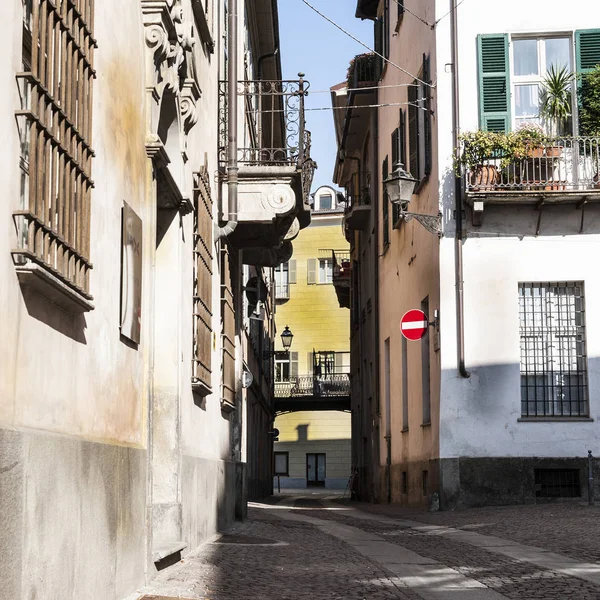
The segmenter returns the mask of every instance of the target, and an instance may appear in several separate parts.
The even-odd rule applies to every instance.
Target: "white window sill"
[[[546,422],[544,423],[553,422],[594,422],[594,419],[589,417],[522,417],[517,419],[517,422]]]

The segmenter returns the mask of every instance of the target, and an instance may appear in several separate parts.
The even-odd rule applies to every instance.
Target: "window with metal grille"
[[[564,282],[560,283],[519,283],[521,403],[523,417],[588,417],[588,393],[585,327],[584,287],[582,282]]]
[[[91,178],[92,84],[94,78],[93,57],[96,42],[92,35],[93,27],[94,0],[24,0],[22,72],[17,73],[21,108],[16,111],[21,145],[21,188],[20,209],[15,213],[18,225],[18,244],[13,254],[18,265],[34,263],[86,298],[91,299],[89,292],[90,208],[92,182]]]
[[[221,304],[222,326],[221,336],[222,338],[222,402],[234,406],[235,404],[235,385],[236,381],[235,372],[235,334],[236,330],[233,288],[234,284],[232,274],[234,271],[231,265],[231,256],[226,246],[221,251]]]
[[[212,325],[212,292],[213,258],[212,250],[213,244],[213,207],[208,170],[204,167],[194,175],[194,192],[195,200],[193,241],[194,245],[193,302],[193,320],[194,328],[192,382],[202,384],[210,391],[211,385]]]
[[[580,473],[578,469],[535,469],[535,493],[536,497],[552,498],[558,498],[581,497]]]

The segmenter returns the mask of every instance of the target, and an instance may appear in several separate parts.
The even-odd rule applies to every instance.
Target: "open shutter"
[[[409,171],[415,179],[419,179],[419,149],[418,104],[419,87],[415,81],[408,88],[408,116],[409,150],[408,163]]]
[[[290,260],[288,264],[288,273],[289,283],[291,284],[295,284],[297,283],[296,274],[296,260]]]
[[[316,280],[317,272],[317,263],[316,259],[308,259],[307,264],[307,284],[316,284],[317,278]]]
[[[313,374],[314,365],[313,362],[313,352],[308,352],[307,357],[307,373],[311,375]]]
[[[296,379],[298,376],[298,352],[291,352],[290,355],[290,374],[292,379]]]
[[[480,128],[489,131],[508,132],[511,124],[510,107],[510,92],[509,69],[508,34],[486,34],[477,36],[478,53],[479,115]]]
[[[431,154],[431,126],[430,103],[430,95],[431,90],[429,86],[421,84],[422,93],[421,97],[424,98],[423,105],[424,110],[422,115],[423,121],[424,149],[424,153],[423,162],[424,160],[423,171],[424,177],[427,177],[431,172],[431,163],[432,159]],[[430,59],[429,55],[423,54],[422,80],[429,85],[430,82]]]
[[[404,109],[400,109],[399,114],[399,151],[399,160],[402,164],[405,169],[407,168],[406,155],[406,114]]]
[[[575,32],[576,56],[576,65],[578,74],[584,74],[589,72],[598,64],[600,64],[600,29],[591,29],[589,30],[580,30]]]
[[[386,156],[383,162],[382,167],[383,194],[382,204],[383,203],[382,209],[383,245],[385,249],[389,244],[389,199],[386,184],[385,186],[385,181],[388,177],[389,173],[388,161],[388,157]]]
[[[394,170],[396,166],[399,161],[399,128],[397,128],[392,132],[391,139],[391,143],[392,149],[391,153],[392,159],[392,170]]]

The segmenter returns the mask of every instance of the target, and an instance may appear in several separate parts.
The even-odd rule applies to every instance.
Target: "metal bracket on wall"
[[[436,216],[432,215],[426,215],[417,213],[413,213],[405,211],[401,211],[398,216],[398,220],[402,220],[408,222],[414,218],[417,221],[426,229],[431,233],[441,237],[442,235],[442,219],[440,213]]]

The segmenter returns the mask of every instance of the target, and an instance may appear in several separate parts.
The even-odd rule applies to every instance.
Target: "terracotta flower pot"
[[[472,191],[491,190],[499,183],[499,174],[495,165],[478,165],[469,172],[469,186]]]
[[[563,147],[559,146],[550,146],[545,148],[546,156],[546,157],[551,158],[557,158],[562,156]]]
[[[529,148],[527,154],[529,158],[542,158],[544,155],[544,148],[540,146],[541,147],[535,147]]]

